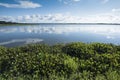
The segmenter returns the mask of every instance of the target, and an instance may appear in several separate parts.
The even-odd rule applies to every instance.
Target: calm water
[[[48,25],[43,24],[45,25],[32,25],[18,26],[14,25],[12,26],[0,26],[0,45],[6,46],[8,47],[19,46],[32,43],[46,43],[51,45],[52,44],[61,43],[78,42],[87,42],[85,43],[94,42],[100,42],[107,43],[120,44],[120,25],[50,25],[52,24]]]

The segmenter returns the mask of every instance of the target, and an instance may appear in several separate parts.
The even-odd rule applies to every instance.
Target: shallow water
[[[0,29],[0,45],[6,46],[8,47],[19,46],[27,44],[36,43],[44,43],[52,45],[53,44],[61,43],[78,42],[84,42],[88,43],[93,42],[98,42],[107,43],[120,44],[120,25],[54,25],[50,24],[44,25],[46,24],[41,24],[39,25],[17,25],[19,26],[15,25],[7,26],[9,25],[3,26],[1,24]]]

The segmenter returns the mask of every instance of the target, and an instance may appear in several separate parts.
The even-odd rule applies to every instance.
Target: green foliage
[[[81,59],[84,59],[82,58],[86,59],[93,55],[94,55],[94,53],[91,46],[88,44],[83,43],[79,42],[80,43],[73,43],[67,44],[67,45],[63,47],[63,51],[69,55],[72,56],[77,57]]]
[[[113,46],[109,44],[99,43],[92,43],[91,45],[93,46],[93,50],[97,53],[102,54],[107,53],[111,53],[111,54],[115,52],[115,48],[113,48]]]
[[[36,53],[34,54],[39,53],[48,53],[50,51],[50,47],[48,45],[44,44],[30,44],[32,45],[27,45],[19,48],[20,50],[20,51],[28,53]]]
[[[55,54],[59,54],[63,53],[62,49],[64,46],[64,44],[58,44],[51,46],[51,51],[50,49],[51,53]]]
[[[98,43],[84,44],[86,43],[77,42],[79,43],[60,44],[55,45],[51,46],[43,44],[33,44],[20,47],[10,48],[0,47],[0,79],[3,80],[8,79],[15,80],[13,79],[22,80],[27,80],[25,79],[32,80],[37,80],[41,79],[46,80],[71,80],[111,80],[119,80],[120,72],[120,46],[111,44]]]

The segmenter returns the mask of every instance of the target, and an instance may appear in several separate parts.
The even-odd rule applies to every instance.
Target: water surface
[[[52,45],[53,44],[61,43],[78,42],[83,42],[87,43],[94,42],[111,43],[116,44],[120,44],[120,25],[54,25],[50,24],[44,25],[46,24],[41,25],[41,24],[39,25],[17,25],[19,26],[15,25],[7,26],[9,25],[3,26],[1,24],[0,29],[0,45],[6,46],[8,47],[19,46],[27,44],[36,43],[44,43]]]

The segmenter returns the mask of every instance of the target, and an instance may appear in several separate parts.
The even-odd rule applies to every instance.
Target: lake
[[[53,24],[40,24],[38,25],[8,25],[4,26],[0,25],[0,45],[8,47],[21,46],[26,44],[37,43],[41,43],[39,44],[45,43],[51,45],[59,43],[79,42],[91,43],[92,42],[98,42],[107,43],[120,44],[120,25],[71,25],[69,24],[65,25],[61,24],[63,25],[57,24],[59,25]]]

